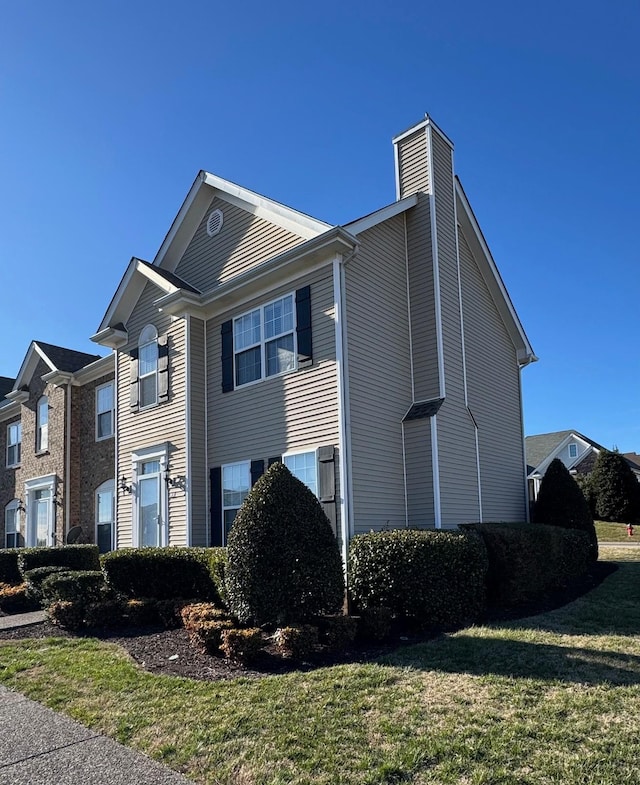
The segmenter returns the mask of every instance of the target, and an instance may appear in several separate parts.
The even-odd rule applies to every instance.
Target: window
[[[235,385],[239,386],[268,377],[294,370],[296,366],[294,298],[292,293],[233,320],[233,330],[235,377]]]
[[[5,508],[5,548],[14,548],[18,547],[22,544],[21,540],[19,520],[19,500],[12,500]]]
[[[222,504],[225,541],[238,511],[249,492],[251,486],[250,461],[222,466]]]
[[[569,457],[572,458],[576,458],[578,453],[577,443],[572,443],[570,444],[569,445]]]
[[[140,336],[138,357],[139,363],[138,371],[139,391],[139,404],[140,408],[151,406],[157,403],[158,346],[157,341],[157,331],[151,324],[143,329]]]
[[[95,496],[96,536],[96,542],[99,548],[99,553],[105,553],[113,549],[114,506],[115,490],[115,485],[114,480],[108,480],[96,489]]]
[[[48,415],[49,411],[48,398],[45,395],[38,400],[36,415],[36,452],[46,451],[48,448]]]
[[[317,467],[316,450],[310,452],[285,454],[283,457],[283,462],[295,477],[301,481],[318,497],[318,471]]]
[[[21,459],[21,423],[19,422],[8,425],[7,430],[7,467],[19,466]]]
[[[114,386],[112,381],[96,388],[96,439],[99,440],[114,436]]]

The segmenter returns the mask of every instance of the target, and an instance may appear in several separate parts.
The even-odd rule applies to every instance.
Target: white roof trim
[[[466,225],[472,234],[471,239],[479,246],[487,275],[484,276],[500,313],[510,321],[510,325],[506,322],[515,345],[518,349],[518,360],[522,366],[538,360],[528,339],[501,277],[495,262],[462,187],[456,178],[455,183],[455,193],[461,208],[458,212],[458,219],[464,234]],[[500,308],[499,297],[504,307]]]
[[[16,416],[20,414],[21,410],[20,402],[16,401],[8,402],[4,403],[0,403],[0,421],[6,420]]]
[[[40,359],[44,361],[51,371],[57,370],[50,360],[38,345],[36,341],[32,341],[26,354],[15,381],[13,391],[17,391],[29,381]]]
[[[598,453],[601,452],[581,436],[575,432],[570,432],[567,436],[558,443],[553,449],[534,469],[534,471],[529,474],[530,478],[535,472],[543,476],[552,460],[558,456],[571,442],[580,442],[585,448],[567,467],[569,470],[582,461],[590,449]]]
[[[379,224],[404,212],[417,204],[418,198],[418,194],[413,194],[403,199],[395,202],[387,206],[354,221],[344,225],[351,234],[355,236]]]
[[[425,119],[417,123],[408,129],[393,137],[392,142],[395,146],[396,144],[420,130],[430,126],[437,132],[452,149],[454,149],[454,145],[452,141],[433,120],[428,114],[425,114]]]

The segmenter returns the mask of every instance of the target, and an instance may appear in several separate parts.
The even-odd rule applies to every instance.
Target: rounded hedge
[[[79,545],[72,545],[45,547],[19,548],[18,565],[22,576],[28,571],[39,567],[58,566],[65,567],[70,570],[91,571],[100,569],[100,563],[98,545],[83,544]]]
[[[228,538],[228,563],[225,576],[229,607],[242,623],[285,625],[307,620],[319,613],[336,611],[341,608],[344,598],[344,577],[339,547],[330,524],[314,494],[281,463],[275,463],[253,486],[237,515]]]
[[[423,625],[452,626],[474,621],[480,618],[485,610],[486,580],[488,565],[487,555],[482,539],[474,532],[441,532],[430,530],[403,530],[364,533],[353,538],[350,545],[348,567],[350,594],[357,607],[362,610],[383,606],[390,609],[395,616],[413,620]]]
[[[602,451],[598,457],[590,477],[590,484],[595,503],[595,513],[599,520],[629,523],[636,523],[640,521],[640,485],[624,456],[616,452]]]

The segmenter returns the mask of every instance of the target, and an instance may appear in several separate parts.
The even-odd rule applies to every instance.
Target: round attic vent
[[[217,235],[220,231],[222,227],[223,223],[223,214],[221,210],[217,209],[211,212],[208,218],[207,223],[207,234],[211,237]]]

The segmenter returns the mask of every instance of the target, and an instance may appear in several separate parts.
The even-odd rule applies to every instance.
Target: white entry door
[[[138,481],[138,518],[140,529],[140,546],[145,547],[157,547],[161,545],[161,528],[162,524],[161,511],[161,478],[160,463],[157,459],[140,462]]]

